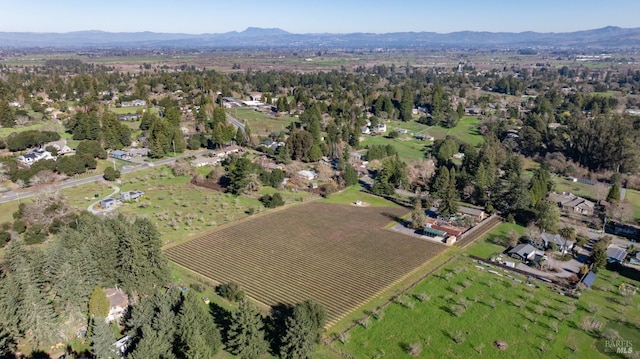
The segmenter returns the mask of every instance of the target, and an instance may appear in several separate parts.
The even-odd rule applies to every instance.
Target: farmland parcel
[[[385,230],[385,226],[398,216],[406,214],[406,209],[387,207],[361,207],[317,202],[293,207],[236,224],[167,250],[166,255],[170,260],[220,283],[235,281],[243,287],[249,296],[265,304],[294,303],[311,298],[315,299],[327,309],[330,325],[390,285],[406,276],[443,251],[447,247],[441,245]]]

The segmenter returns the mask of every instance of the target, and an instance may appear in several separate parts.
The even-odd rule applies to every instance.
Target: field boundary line
[[[332,337],[328,337],[323,341],[333,349],[330,344],[334,343],[339,337],[348,333],[359,325],[359,321],[367,319],[372,317],[374,313],[385,308],[395,301],[398,298],[422,282],[434,273],[461,255],[458,253],[449,258],[445,261],[429,271],[425,274],[410,284],[399,292],[393,295],[385,302],[377,307],[369,314],[356,321],[347,328],[338,334]],[[419,270],[421,268],[417,268],[406,276],[405,279],[412,274]],[[447,252],[444,252],[440,255],[443,255]],[[400,281],[396,281],[397,285]],[[345,315],[345,316],[353,312],[353,311]],[[391,287],[390,285],[387,289]]]
[[[258,218],[272,214],[277,212],[283,210],[297,206],[309,204],[315,202],[323,197],[312,198],[299,202],[295,202],[282,206],[271,209],[255,214],[225,223],[208,230],[201,232],[197,235],[187,239],[175,241],[162,246],[162,251],[164,251],[178,246],[187,243],[228,227],[239,224]]]

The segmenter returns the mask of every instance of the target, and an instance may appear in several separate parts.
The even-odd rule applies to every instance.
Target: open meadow
[[[594,289],[586,290],[579,300],[563,296],[545,285],[535,283],[536,288],[524,284],[526,278],[514,273],[506,273],[496,268],[496,274],[490,273],[488,268],[463,256],[457,258],[433,275],[429,277],[400,299],[336,340],[332,345],[333,350],[344,357],[367,358],[391,357],[396,358],[413,356],[424,358],[465,358],[476,357],[499,358],[536,358],[540,357],[571,358],[608,358],[616,348],[607,347],[606,338],[628,340],[637,345],[640,340],[640,296],[624,296],[617,290],[620,283],[629,281],[614,273],[604,270],[600,272]],[[504,343],[504,349],[497,348],[496,342]],[[610,305],[618,302],[625,305]]]
[[[400,280],[445,250],[445,246],[384,230],[385,226],[398,217],[406,214],[407,210],[396,207],[360,207],[351,205],[313,202],[308,204],[290,207],[233,224],[188,242],[166,249],[165,254],[170,260],[219,283],[234,281],[240,284],[250,297],[266,305],[285,303],[291,304],[311,298],[317,300],[328,312],[328,324],[332,324],[389,286]]]

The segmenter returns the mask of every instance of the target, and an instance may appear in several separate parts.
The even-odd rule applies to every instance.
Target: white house
[[[303,178],[310,181],[316,178],[317,177],[317,173],[313,171],[307,170],[300,170],[302,171],[298,171],[298,175]]]
[[[360,129],[363,134],[370,134],[371,132],[370,128],[366,126],[362,126],[361,129]]]
[[[40,160],[52,159],[54,158],[50,152],[43,149],[33,149],[28,153],[24,155],[19,156],[17,159],[20,163],[24,165],[29,166],[36,162]]]
[[[384,133],[387,131],[387,127],[386,124],[378,124],[373,127],[373,132],[378,133]]]

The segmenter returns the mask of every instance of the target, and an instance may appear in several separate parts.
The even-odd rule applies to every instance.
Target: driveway
[[[103,199],[109,198],[115,196],[120,190],[120,188],[114,185],[110,186],[115,190],[112,193],[100,200],[95,202],[88,206],[87,210],[91,213],[93,214],[97,214],[109,212],[115,208],[116,207],[115,205],[110,207],[106,209],[96,210],[94,207],[100,203]]]

